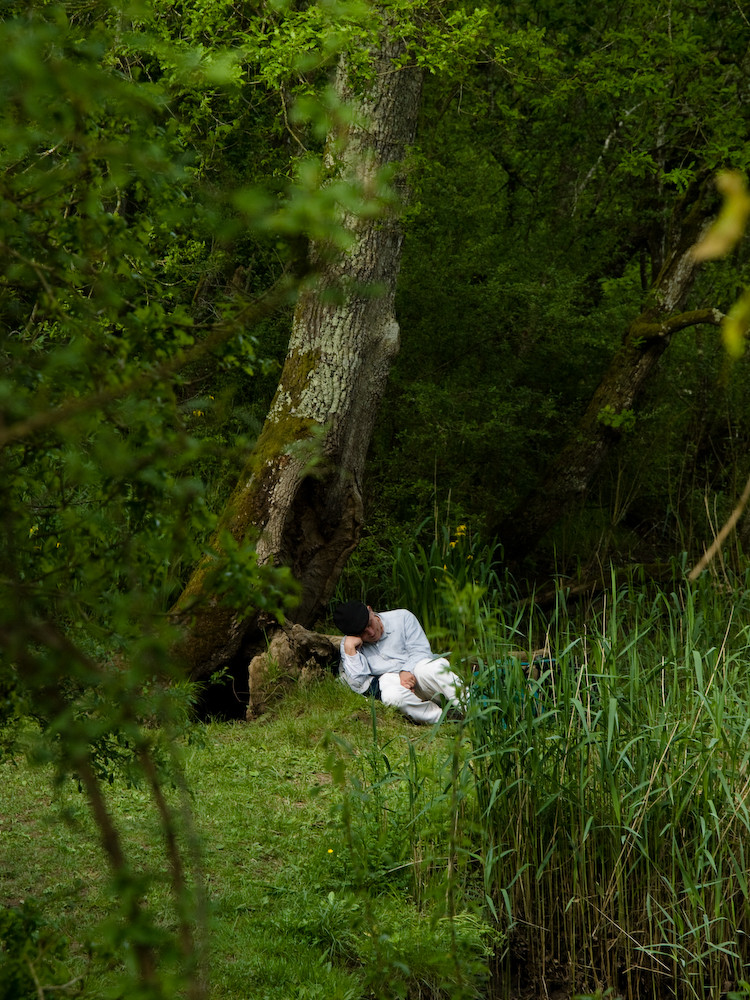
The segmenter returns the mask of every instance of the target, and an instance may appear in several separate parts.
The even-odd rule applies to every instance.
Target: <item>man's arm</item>
[[[363,641],[360,636],[345,636],[343,643],[344,652],[348,655],[351,656],[355,655],[363,644]]]
[[[351,689],[358,693],[366,693],[372,681],[372,676],[366,659],[361,650],[363,643],[359,636],[346,636],[342,638],[340,646],[341,664],[344,679]]]

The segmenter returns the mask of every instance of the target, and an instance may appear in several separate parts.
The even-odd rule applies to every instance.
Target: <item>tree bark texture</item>
[[[399,348],[399,330],[394,311],[395,287],[401,259],[402,233],[397,210],[372,220],[346,215],[343,222],[355,237],[352,249],[333,258],[319,245],[310,250],[317,279],[299,297],[283,372],[260,437],[222,516],[220,529],[229,530],[235,539],[256,538],[259,562],[289,565],[302,588],[302,598],[292,618],[303,625],[311,624],[332,592],[346,560],[358,543],[362,516],[361,482],[366,454],[391,364]],[[372,76],[363,95],[354,98],[343,62],[336,75],[339,95],[354,102],[359,114],[340,152],[341,134],[336,136],[337,161],[344,174],[371,188],[381,168],[401,161],[415,134],[421,95],[421,76],[417,70],[395,64],[404,47],[384,30],[380,48],[372,54]],[[174,610],[189,630],[183,651],[191,677],[205,677],[241,652],[250,652],[255,619],[242,619],[216,602],[204,587],[209,566],[198,566]]]
[[[340,636],[317,633],[296,624],[284,626],[275,630],[266,649],[256,654],[249,663],[248,674],[250,695],[246,711],[246,718],[250,720],[264,714],[271,705],[282,698],[285,692],[295,685],[314,682],[338,669]]]
[[[698,266],[692,254],[693,247],[708,224],[710,214],[701,192],[693,203],[678,216],[672,227],[672,248],[651,288],[644,310],[628,327],[621,346],[612,359],[575,430],[547,469],[542,482],[499,529],[507,560],[513,564],[532,552],[547,531],[557,524],[573,503],[583,497],[610,450],[621,437],[619,422],[623,415],[632,410],[673,335],[682,329],[702,323],[718,325],[723,317],[719,310],[711,308],[682,312]]]

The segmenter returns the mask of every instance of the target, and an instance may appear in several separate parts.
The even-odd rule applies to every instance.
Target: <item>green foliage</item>
[[[459,77],[427,77],[421,143],[410,174],[415,201],[409,214],[398,301],[403,347],[393,369],[368,468],[368,519],[377,537],[375,552],[409,544],[433,503],[451,502],[477,529],[491,535],[538,485],[550,460],[568,438],[647,294],[678,229],[682,200],[719,165],[746,167],[747,150],[728,106],[740,103],[746,25],[736,5],[658,8],[640,2],[585,12],[568,5],[518,3],[493,8],[485,23],[482,48]],[[655,559],[702,543],[711,528],[691,495],[675,507],[674,494],[694,485],[696,498],[729,474],[724,426],[744,427],[747,421],[741,374],[725,372],[721,345],[713,329],[677,334],[636,414],[638,422],[600,476],[584,510],[576,510],[575,546],[564,545],[562,529],[553,537],[567,569],[612,550],[621,558]],[[729,309],[746,277],[746,254],[741,249],[728,264],[704,266],[685,307]],[[704,417],[707,398],[726,406],[719,426]],[[691,465],[698,426],[703,462]],[[740,457],[739,483],[748,474]]]
[[[597,600],[576,606],[560,586],[548,611],[531,601],[518,602],[510,586],[489,596],[468,583],[446,595],[440,582],[430,577],[433,608],[441,605],[456,650],[472,668],[469,714],[457,732],[457,755],[446,755],[442,797],[426,799],[425,769],[417,757],[395,765],[395,741],[373,743],[372,752],[335,759],[332,773],[347,791],[341,808],[355,876],[372,893],[401,880],[409,863],[416,898],[435,901],[423,863],[437,875],[440,837],[454,821],[447,857],[461,899],[481,897],[504,945],[495,955],[508,988],[519,964],[540,989],[564,968],[570,991],[591,995],[606,989],[626,997],[687,995],[713,997],[728,989],[740,989],[748,959],[745,930],[749,889],[744,874],[748,817],[740,802],[746,782],[749,690],[747,680],[746,576],[703,577],[694,587],[685,582],[685,567],[675,563],[672,580],[659,585],[636,573],[623,585],[613,571],[611,586]]]
[[[340,249],[348,244],[340,212],[374,214],[389,195],[381,184],[368,195],[322,171],[321,136],[349,113],[326,89],[326,75],[343,46],[362,45],[357,33],[370,9],[330,4],[240,8],[166,4],[71,4],[38,2],[3,11],[0,42],[7,55],[0,67],[0,496],[0,682],[4,747],[11,751],[16,730],[31,716],[40,726],[30,751],[35,760],[53,765],[57,782],[73,777],[90,801],[117,900],[100,932],[120,968],[121,989],[133,996],[164,997],[181,988],[204,995],[205,922],[198,848],[190,832],[189,798],[173,743],[188,730],[196,689],[182,678],[180,630],[169,614],[191,568],[204,557],[210,562],[211,596],[243,614],[283,615],[296,601],[296,588],[286,568],[258,564],[253,544],[213,536],[218,514],[238,465],[244,462],[267,385],[248,393],[254,373],[268,368],[261,339],[279,337],[274,313],[291,308],[302,279],[299,244],[313,237]],[[165,854],[134,867],[107,807],[104,787],[121,780],[149,791]],[[168,871],[173,907],[168,928],[146,899],[146,891]],[[290,120],[311,147],[295,157],[286,144]],[[292,97],[304,90],[309,100],[291,110]],[[176,802],[164,797],[169,783],[181,790]],[[250,397],[243,410],[232,405],[238,392]]]
[[[472,903],[471,839],[464,825],[469,818],[470,774],[460,761],[460,742],[445,746],[449,753],[435,762],[433,753],[420,753],[409,738],[381,741],[374,706],[372,710],[372,745],[365,754],[340,739],[331,742],[329,765],[335,781],[341,786],[340,823],[348,850],[342,878],[357,892],[345,903],[329,896],[326,917],[345,906],[347,935],[340,927],[337,939],[351,959],[356,955],[367,967],[366,983],[375,997],[411,997],[416,986],[430,998],[469,998],[483,995],[494,935],[481,913]],[[409,889],[419,909],[418,919],[394,925],[381,898]],[[322,924],[316,923],[317,933],[325,940]]]
[[[748,761],[747,578],[704,578],[687,587],[682,566],[675,565],[673,579],[660,586],[636,574],[587,606],[574,604],[560,588],[550,607],[518,602],[509,587],[488,597],[465,585],[453,597],[458,644],[476,667],[467,721],[431,729],[410,727],[395,712],[355,695],[332,678],[294,692],[264,726],[208,725],[197,742],[180,741],[206,873],[212,887],[211,950],[215,997],[303,995],[335,1000],[395,996],[456,1000],[485,995],[488,960],[507,983],[520,972],[542,988],[567,967],[571,991],[586,994],[716,996],[745,989],[748,819],[742,800]],[[44,918],[18,940],[31,949],[38,930],[50,968],[72,979],[86,969],[81,995],[99,995],[120,979],[115,963],[122,943],[119,921],[93,932],[99,914],[112,908],[111,889],[101,867],[95,827],[70,785],[60,785],[52,802],[44,801],[42,775],[22,761],[4,763],[0,817],[15,816],[4,832],[9,893],[45,899]],[[164,850],[145,787],[115,782],[106,792],[107,805],[138,865]],[[139,884],[167,924],[175,918],[167,881],[156,877]],[[538,647],[550,654],[536,678],[512,652]],[[64,813],[74,837],[53,824],[43,851],[38,826],[49,811]]]
[[[452,921],[445,910],[446,845],[450,832],[450,796],[446,796],[444,757],[452,754],[452,733],[405,732],[402,718],[379,709],[376,739],[360,699],[331,677],[295,692],[263,726],[223,723],[205,724],[199,740],[180,740],[187,782],[192,790],[193,820],[202,848],[202,871],[211,888],[209,950],[212,998],[224,1000],[248,995],[273,1000],[302,996],[328,1000],[359,1000],[388,993],[433,1000],[481,995],[491,934],[487,924],[470,904],[464,911],[457,877],[457,913]],[[49,801],[48,776],[19,757],[16,764],[1,763],[0,820],[4,844],[4,880],[6,894],[42,900],[46,920],[68,939],[70,978],[82,975],[75,988],[83,998],[117,993],[122,984],[114,921],[102,930],[100,920],[114,905],[92,821],[74,788],[64,783]],[[421,854],[402,872],[382,870],[383,882],[364,887],[342,823],[342,787],[327,768],[338,759],[347,790],[361,777],[361,808],[353,806],[363,839],[390,818],[407,845],[418,839]],[[118,782],[106,789],[107,805],[138,868],[164,853],[160,832],[151,812],[147,789]],[[156,877],[143,889],[163,928],[172,926],[174,911],[167,879]],[[376,792],[382,804],[379,819],[365,801],[368,781],[383,782],[385,765],[375,763],[379,743],[391,766],[391,779]],[[164,793],[172,803],[178,794],[167,786]]]
[[[716,186],[723,196],[723,203],[717,219],[694,250],[694,256],[699,260],[712,259],[727,255],[736,245],[745,233],[750,207],[750,197],[744,176],[737,171],[722,171],[717,175]],[[737,360],[744,352],[744,343],[750,324],[750,293],[746,290],[732,306],[722,325],[723,341],[729,356]]]
[[[597,416],[598,422],[622,433],[626,433],[634,428],[636,420],[635,413],[631,410],[625,410],[617,412],[610,404],[602,408]]]
[[[497,546],[484,544],[479,538],[470,534],[465,524],[458,524],[452,538],[447,527],[443,528],[440,539],[434,538],[429,548],[417,544],[409,550],[397,549],[394,555],[392,588],[399,605],[407,607],[419,617],[431,638],[439,628],[455,636],[450,626],[459,622],[465,624],[469,616],[458,595],[470,593],[473,587],[480,593],[500,588],[496,569],[500,556]]]
[[[35,902],[24,899],[17,907],[5,907],[0,910],[0,999],[5,1000],[36,1000],[41,990],[67,990],[74,986],[78,978],[71,975],[69,964],[69,943],[56,926],[47,923]]]
[[[305,987],[284,978],[286,994],[381,992],[384,969],[400,993],[469,996],[482,984],[483,924],[454,904],[459,888],[476,890],[477,845],[461,841],[451,821],[459,811],[482,848],[483,892],[503,931],[546,919],[558,886],[538,894],[553,870],[571,899],[596,898],[616,926],[637,909],[621,878],[646,886],[648,932],[667,941],[661,952],[629,952],[621,939],[601,959],[614,977],[615,956],[669,965],[671,978],[719,985],[738,961],[722,899],[742,907],[744,812],[728,815],[727,775],[740,782],[746,700],[739,666],[745,648],[734,633],[725,644],[726,604],[708,589],[653,598],[595,622],[586,645],[560,612],[550,623],[514,607],[495,567],[499,551],[475,533],[515,506],[574,422],[659,267],[679,201],[706,173],[727,162],[746,168],[743,16],[737,5],[656,7],[638,3],[589,11],[523,0],[493,9],[399,1],[389,11],[428,76],[422,150],[410,161],[415,190],[399,304],[404,341],[367,479],[371,533],[353,572],[371,602],[409,605],[462,665],[506,663],[509,647],[549,638],[565,670],[558,702],[526,697],[526,681],[512,662],[473,719],[480,809],[471,823],[470,777],[456,746],[431,800],[433,775],[413,754],[397,765],[389,741],[347,759],[340,785],[349,858],[321,875],[302,909],[291,877],[282,890],[294,901],[272,920],[261,892],[232,902],[232,920],[257,919],[306,939],[315,973]],[[341,51],[349,56],[354,87],[365,78],[376,20],[369,4],[59,3],[7,3],[0,22],[0,503],[0,720],[7,754],[29,715],[39,724],[30,753],[61,781],[70,774],[88,795],[113,881],[97,908],[108,989],[153,997],[201,990],[204,949],[200,863],[177,744],[187,733],[194,688],[182,682],[170,609],[192,565],[209,555],[215,595],[241,612],[283,613],[294,599],[294,585],[282,568],[258,565],[251,545],[212,538],[217,515],[263,415],[311,237],[345,251],[341,210],[370,215],[391,202],[384,178],[368,193],[340,183],[322,152],[326,135],[348,129],[352,112],[335,97],[329,79]],[[747,390],[740,371],[725,375],[717,346],[699,333],[676,349],[627,439],[631,451],[603,471],[599,502],[616,528],[628,515],[667,543],[705,533],[704,489],[711,490],[708,521],[722,519],[747,456]],[[17,990],[69,980],[65,938],[30,906],[2,911]],[[111,816],[117,784],[126,784],[159,836],[151,855],[121,837],[128,818]],[[741,260],[706,268],[692,301],[721,307],[735,300]],[[364,905],[361,890],[377,881],[415,898],[398,913]],[[643,805],[657,758],[668,776],[652,815],[672,832],[662,839]],[[511,874],[501,839],[521,815],[540,837],[515,845]],[[425,527],[424,514],[447,498],[463,530]],[[591,940],[591,916],[574,903],[562,919],[576,941]],[[285,957],[269,947],[268,969],[253,969],[258,990],[271,994]],[[677,900],[654,878],[644,859],[670,875]],[[431,935],[416,935],[416,916],[432,918]],[[522,907],[536,895],[547,909],[531,916]],[[552,839],[560,830],[581,835],[577,845]],[[581,678],[596,677],[589,701],[581,696]],[[642,669],[632,636],[650,653]],[[725,833],[725,854],[715,851],[715,831]],[[244,862],[238,847],[227,885]],[[653,623],[667,614],[666,641]]]

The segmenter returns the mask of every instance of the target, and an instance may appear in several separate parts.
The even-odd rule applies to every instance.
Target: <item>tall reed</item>
[[[502,590],[503,582],[498,573],[501,554],[498,544],[481,542],[461,523],[452,532],[447,525],[439,529],[428,546],[418,543],[396,549],[392,565],[392,590],[396,604],[409,608],[422,622],[428,634],[445,631],[447,622],[462,627],[467,623],[473,610],[457,607],[456,595],[468,588],[478,588],[484,594],[496,594]]]
[[[750,912],[748,905],[750,750],[750,639],[746,580],[720,592],[708,580],[689,588],[676,573],[674,587],[650,591],[644,585],[614,586],[585,624],[573,622],[562,590],[550,615],[533,606],[505,621],[512,630],[496,629],[480,646],[467,731],[471,740],[482,841],[481,848],[486,902],[509,943],[499,965],[506,980],[524,974],[539,983],[565,982],[581,993],[611,988],[623,996],[719,997],[748,979]],[[556,660],[535,681],[509,651],[525,628],[527,645],[546,645]]]

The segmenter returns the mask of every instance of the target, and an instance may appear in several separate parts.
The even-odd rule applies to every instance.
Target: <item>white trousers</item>
[[[438,700],[441,694],[452,707],[461,709],[459,698],[461,687],[460,678],[450,670],[450,664],[446,658],[435,659],[425,658],[409,668],[416,678],[416,687],[413,691],[401,684],[399,672],[381,674],[378,678],[383,703],[394,706],[411,720],[418,723],[436,723],[441,717],[443,712]]]

